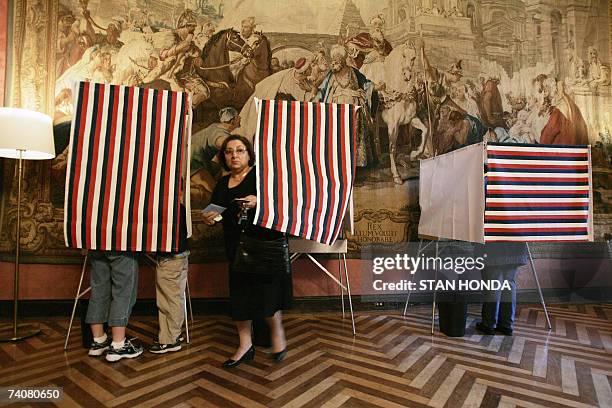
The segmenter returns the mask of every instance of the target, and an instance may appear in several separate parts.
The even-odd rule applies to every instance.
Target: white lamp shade
[[[19,158],[21,150],[23,159],[38,160],[51,159],[55,157],[55,151],[53,133],[52,118],[42,113],[31,111],[26,109],[14,108],[0,107],[0,157],[13,158]]]

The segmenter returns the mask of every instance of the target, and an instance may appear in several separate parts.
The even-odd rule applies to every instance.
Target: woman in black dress
[[[252,320],[264,318],[270,328],[272,344],[272,358],[277,362],[282,360],[286,353],[286,343],[281,310],[289,308],[292,300],[292,283],[290,271],[282,259],[278,259],[278,265],[269,265],[269,268],[283,268],[277,273],[268,275],[245,273],[232,267],[241,233],[258,240],[281,242],[287,242],[283,233],[253,225],[256,202],[256,176],[254,168],[254,152],[251,144],[245,137],[234,135],[225,140],[219,152],[219,158],[223,167],[231,173],[219,180],[213,192],[211,203],[227,208],[222,215],[214,211],[203,213],[204,222],[208,225],[213,225],[217,222],[222,222],[226,252],[229,262],[229,279],[231,314],[232,318],[236,323],[240,341],[239,346],[234,355],[223,364],[224,367],[234,367],[245,361],[252,360],[255,352],[251,332]],[[239,217],[241,210],[247,211],[247,221],[239,224]]]

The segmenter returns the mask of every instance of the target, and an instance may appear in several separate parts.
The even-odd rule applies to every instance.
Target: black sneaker
[[[133,358],[137,357],[143,353],[143,348],[137,345],[133,345],[130,340],[126,338],[122,347],[116,350],[111,344],[108,349],[106,356],[106,360],[110,362],[115,362],[121,359],[126,358]]]
[[[497,326],[495,330],[505,336],[512,336],[513,334],[513,330],[512,328],[504,327]]]
[[[106,340],[100,343],[97,342],[93,340],[88,353],[89,356],[101,356],[105,351],[109,349],[110,346],[112,341],[111,336],[107,336]]]
[[[163,354],[169,352],[173,352],[181,350],[181,343],[183,339],[180,335],[173,344],[162,344],[157,341],[155,341],[153,345],[149,348],[149,352],[156,354]]]

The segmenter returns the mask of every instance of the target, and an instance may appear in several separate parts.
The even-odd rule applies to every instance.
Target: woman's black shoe
[[[271,357],[274,362],[278,363],[282,361],[285,357],[287,353],[287,348],[285,348],[285,349],[279,352],[275,353],[272,354]]]
[[[248,351],[244,353],[242,357],[241,358],[237,360],[229,359],[225,361],[222,365],[223,368],[230,368],[235,367],[246,361],[250,361],[254,359],[255,351],[253,344]]]

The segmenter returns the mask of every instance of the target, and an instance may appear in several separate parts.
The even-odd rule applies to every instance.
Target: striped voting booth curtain
[[[355,173],[355,147],[356,113],[359,107],[343,104],[332,104],[292,101],[256,100],[258,120],[254,143],[257,162],[257,182],[258,202],[254,223],[260,226],[326,244],[334,243],[341,229],[343,218],[349,202]]]
[[[522,145],[505,145],[490,143],[486,147],[487,172],[486,177],[485,210],[485,241],[592,241],[592,193],[590,179],[590,149],[586,146]]]
[[[102,250],[141,251],[177,251],[179,242],[180,207],[183,167],[188,162],[187,137],[190,102],[187,93],[103,84],[80,82],[75,89],[75,114],[73,120],[67,160],[64,230],[66,245],[70,247]]]

